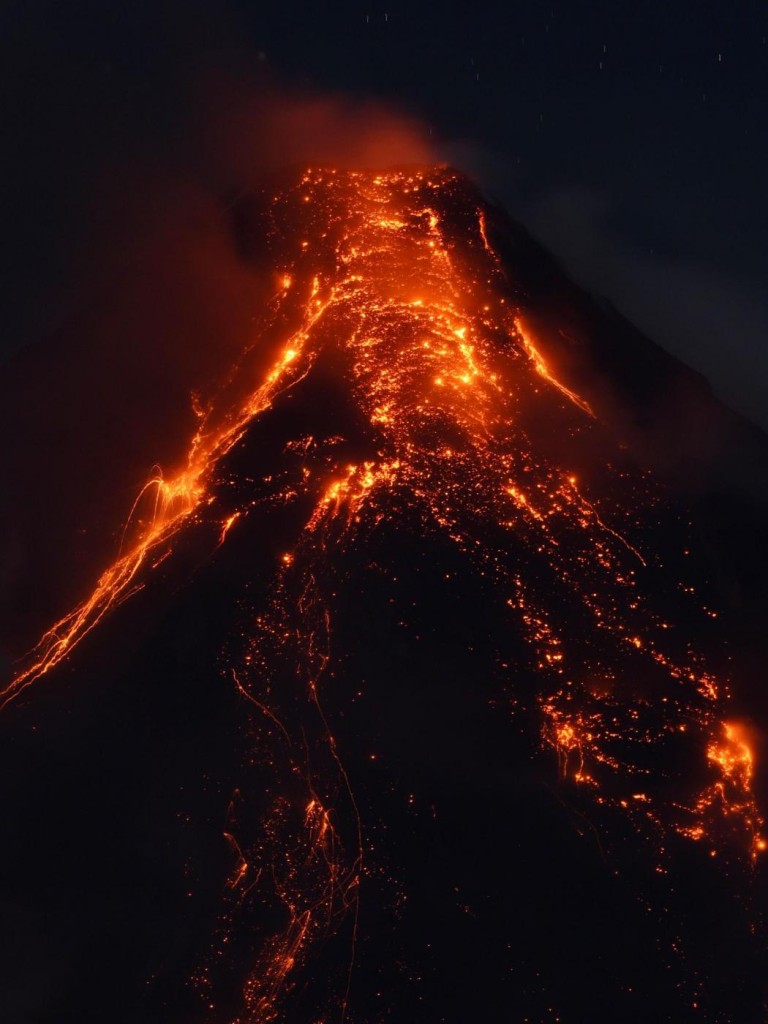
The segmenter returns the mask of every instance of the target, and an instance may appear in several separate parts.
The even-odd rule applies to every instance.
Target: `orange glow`
[[[701,794],[693,811],[703,823],[717,814],[735,819],[748,835],[750,850],[753,859],[766,850],[766,840],[763,834],[765,823],[751,792],[754,769],[754,756],[745,727],[736,722],[723,722],[720,733],[710,741],[706,754],[710,765],[717,778]],[[706,827],[702,824],[681,830],[692,838],[700,838],[706,834]]]
[[[522,341],[524,349],[531,359],[538,374],[555,387],[565,396],[591,416],[595,415],[589,403],[569,389],[554,377],[547,364],[535,345],[530,329],[525,326],[522,320],[519,316],[515,321],[515,325]]]

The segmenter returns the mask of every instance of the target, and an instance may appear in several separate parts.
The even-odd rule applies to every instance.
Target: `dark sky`
[[[91,198],[120,160],[157,155],[183,165],[200,84],[212,67],[258,68],[279,83],[389,101],[425,121],[443,157],[471,171],[560,256],[577,279],[608,296],[655,339],[707,374],[721,395],[768,427],[768,250],[768,199],[763,181],[768,157],[768,4],[753,2],[606,2],[521,0],[501,4],[270,4],[231,0],[215,4],[7,4],[0,47],[4,135],[2,219],[5,262],[2,349],[9,352],[47,333],[72,311],[71,277]]]

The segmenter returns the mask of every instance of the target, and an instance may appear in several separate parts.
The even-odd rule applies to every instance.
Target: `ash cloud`
[[[278,84],[264,76],[227,76],[217,76],[208,84],[202,104],[208,145],[220,173],[235,175],[243,185],[256,174],[302,163],[329,164],[346,168],[371,168],[435,161],[436,154],[421,123],[414,117],[375,100],[356,100],[340,95],[319,95]]]

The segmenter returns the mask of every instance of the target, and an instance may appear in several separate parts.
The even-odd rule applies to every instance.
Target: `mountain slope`
[[[217,1020],[467,1020],[760,1020],[762,1016],[761,856],[766,844],[754,782],[756,696],[743,690],[733,705],[729,643],[750,636],[763,594],[727,525],[762,506],[766,449],[759,434],[720,406],[697,378],[563,278],[551,258],[455,171],[413,167],[379,174],[319,169],[280,176],[229,210],[241,258],[275,280],[246,350],[211,387],[178,467],[152,477],[136,498],[118,553],[47,633],[4,688],[6,780],[5,805],[20,831],[3,867],[22,886],[9,917],[31,945],[41,945],[40,916],[49,908],[57,936],[77,903],[82,917],[64,962],[44,950],[36,970],[14,970],[15,1019]],[[46,854],[51,813],[65,853],[54,871]],[[54,979],[40,999],[35,978]],[[749,609],[737,624],[728,603]]]

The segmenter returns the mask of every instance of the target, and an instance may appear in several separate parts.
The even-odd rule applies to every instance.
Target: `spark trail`
[[[327,361],[366,426],[369,454],[359,459],[336,459],[321,437],[292,437],[285,445],[300,461],[300,472],[283,486],[282,500],[309,499],[313,507],[292,549],[282,554],[267,609],[255,619],[243,665],[233,666],[235,684],[262,721],[262,740],[276,748],[274,798],[247,842],[238,840],[236,814],[225,832],[235,860],[218,942],[221,952],[241,898],[266,883],[288,921],[269,938],[249,970],[237,1024],[278,1020],[282,998],[315,942],[356,910],[365,843],[353,789],[324,710],[322,692],[334,651],[331,606],[324,568],[377,525],[414,512],[426,533],[444,537],[488,580],[526,644],[519,662],[535,677],[542,746],[555,754],[563,777],[662,845],[669,833],[718,849],[732,843],[754,858],[765,848],[762,818],[752,793],[753,755],[743,732],[727,715],[727,688],[651,599],[648,573],[663,578],[664,567],[649,544],[661,497],[645,473],[622,461],[591,404],[560,379],[526,321],[525,296],[508,280],[489,234],[485,212],[457,174],[441,167],[374,173],[311,169],[269,196],[265,230],[280,286],[254,344],[278,337],[274,363],[257,382],[247,381],[247,360],[233,369],[228,384],[202,414],[183,469],[164,478],[158,472],[137,498],[119,557],[101,575],[88,598],[52,626],[1,695],[6,704],[57,667],[112,610],[141,586],[191,522],[215,523],[217,546],[226,545],[251,505],[221,510],[217,489],[227,457],[259,418]],[[290,673],[301,678],[327,738],[325,768],[311,767],[299,733],[284,723],[265,697]],[[562,451],[600,451],[594,484],[583,484],[553,442],[540,443],[537,431],[542,421],[567,441]],[[699,759],[688,773],[658,775],[653,751],[680,742]],[[331,800],[343,805],[356,823],[346,844],[338,837]],[[290,800],[279,790],[281,776],[298,779],[302,797]],[[195,981],[204,993],[213,985],[204,967]],[[270,861],[269,849],[281,850],[282,868]]]

